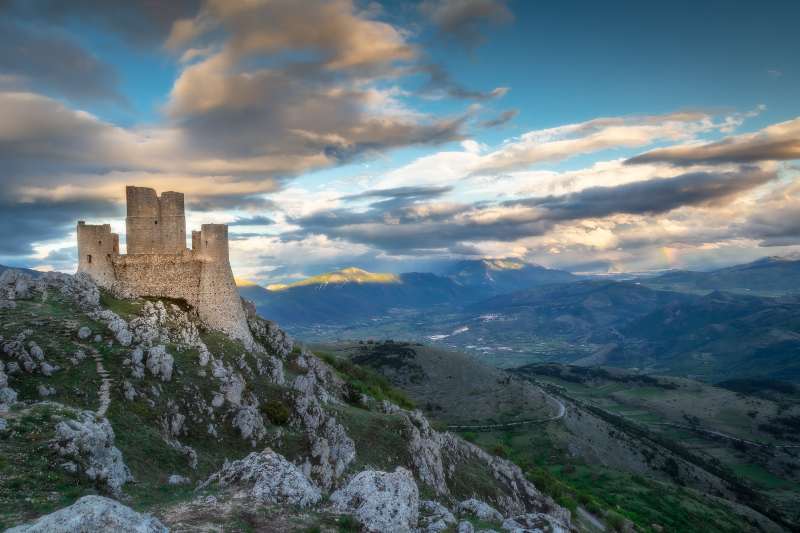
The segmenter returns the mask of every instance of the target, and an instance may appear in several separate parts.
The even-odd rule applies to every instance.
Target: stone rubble
[[[350,480],[348,484],[331,495],[330,500],[332,506],[336,511],[353,513],[366,532],[394,532],[401,533],[415,531],[419,516],[419,497],[417,485],[411,472],[398,466],[393,473],[370,470],[362,471]]]

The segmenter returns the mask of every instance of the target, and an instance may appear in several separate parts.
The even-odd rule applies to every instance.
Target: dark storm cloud
[[[375,189],[352,195],[343,196],[341,199],[346,201],[369,198],[428,198],[437,197],[451,191],[453,187],[447,186],[433,187],[417,186],[410,186],[406,187],[401,187],[386,189]]]
[[[514,118],[519,114],[519,109],[512,109],[503,112],[491,119],[484,121],[479,124],[481,127],[488,128],[500,126],[506,124]]]
[[[769,195],[761,198],[755,210],[738,230],[744,237],[760,240],[761,246],[784,246],[800,244],[800,184],[792,183],[774,191]]]
[[[120,205],[111,202],[95,200],[87,200],[60,202],[39,201],[30,203],[12,203],[0,197],[0,255],[13,256],[22,256],[31,255],[34,251],[31,244],[64,237],[73,229],[79,219],[102,217],[118,217],[123,215]]]
[[[453,80],[449,72],[443,66],[436,64],[421,65],[418,70],[428,75],[430,80],[421,88],[421,93],[434,95],[443,94],[453,98],[469,100],[483,101],[501,97],[507,93],[508,89],[503,87],[495,88],[488,91],[479,91],[468,89],[459,84]]]
[[[680,166],[700,164],[743,163],[800,159],[800,117],[792,120],[770,126],[753,134],[747,134],[729,137],[717,142],[701,144],[669,147],[650,151],[627,160],[625,164],[635,164],[660,162]]]
[[[191,210],[204,212],[211,211],[231,209],[238,209],[248,211],[261,211],[269,209],[273,209],[276,207],[274,202],[259,195],[243,195],[232,194],[228,195],[219,195],[211,197],[205,197],[193,199],[188,203],[187,208]]]
[[[127,40],[140,45],[161,45],[171,32],[174,23],[178,20],[194,16],[199,11],[203,0],[131,0],[119,1],[97,0],[7,0],[0,3],[0,13],[27,21],[44,22],[60,25],[68,21],[78,21],[97,25],[122,36]]]
[[[232,222],[227,223],[230,226],[248,226],[265,225],[269,225],[274,224],[273,220],[265,216],[261,215],[258,215],[250,217],[242,218],[243,217],[238,218]]]
[[[41,28],[34,29],[6,20],[0,20],[0,47],[3,51],[0,55],[0,72],[19,78],[19,85],[46,92],[54,92],[71,99],[82,102],[94,100],[107,100],[122,104],[126,101],[119,91],[117,74],[111,66],[103,63],[73,40],[60,32],[51,28]]]
[[[738,194],[774,180],[777,174],[745,166],[737,172],[717,173],[689,173],[672,178],[656,179],[612,187],[594,187],[566,195],[528,198],[495,204],[481,203],[471,205],[418,203],[397,204],[391,201],[375,202],[365,211],[338,209],[317,213],[290,221],[303,229],[284,236],[284,240],[301,239],[310,234],[319,234],[377,247],[392,252],[414,253],[435,249],[461,247],[468,243],[490,240],[506,242],[547,233],[557,224],[573,220],[601,218],[617,214],[633,214],[638,215],[662,213],[686,206],[722,204]]]
[[[722,173],[702,172],[684,174],[673,178],[665,178],[631,183],[614,187],[592,187],[571,194],[506,202],[506,205],[522,205],[543,209],[547,219],[555,221],[605,217],[614,214],[656,214],[666,212],[681,207],[719,202],[775,179],[776,173],[754,168],[745,167],[736,172],[726,172]]]
[[[424,16],[429,17],[445,38],[455,38],[462,44],[469,47],[476,46],[484,41],[483,30],[487,24],[501,24],[513,21],[513,15],[504,0],[426,0],[419,6]]]

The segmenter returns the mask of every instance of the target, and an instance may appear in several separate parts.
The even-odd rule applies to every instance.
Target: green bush
[[[321,352],[317,354],[321,359],[334,368],[347,383],[346,400],[356,405],[360,403],[360,394],[365,394],[379,401],[388,400],[406,409],[415,409],[415,404],[404,393],[394,388],[386,378],[374,371],[356,364],[347,359],[338,358],[328,353]]]
[[[284,425],[289,422],[290,414],[290,409],[280,400],[272,399],[261,405],[261,412],[275,425]]]
[[[349,515],[343,515],[338,519],[337,523],[340,533],[356,533],[360,531],[360,526],[357,520],[353,516]]]

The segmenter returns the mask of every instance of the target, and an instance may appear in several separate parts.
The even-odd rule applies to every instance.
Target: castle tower
[[[202,262],[197,309],[201,319],[214,329],[218,329],[246,343],[252,338],[247,324],[247,320],[235,282],[229,260],[228,235],[228,226],[223,224],[203,224],[200,231],[192,234],[193,244],[199,244],[199,249],[193,249],[193,256]]]
[[[163,192],[160,198],[154,189],[144,187],[126,186],[127,211],[126,224],[127,250],[128,254],[182,254],[186,249],[186,227],[184,205],[184,194],[176,192]]]
[[[162,193],[159,199],[159,221],[161,236],[161,241],[162,253],[175,253],[179,254],[186,250],[186,225],[184,207],[184,194],[170,191]]]
[[[159,225],[159,200],[154,189],[142,187],[126,186],[126,193],[127,213],[126,220],[126,233],[127,251],[128,255],[160,253],[161,248],[161,235]]]
[[[111,232],[110,224],[100,225],[86,225],[84,221],[79,221],[77,225],[78,254],[79,260],[78,272],[85,272],[92,276],[96,283],[101,286],[107,288],[111,287],[115,280],[113,264],[113,259],[119,255],[119,235]]]

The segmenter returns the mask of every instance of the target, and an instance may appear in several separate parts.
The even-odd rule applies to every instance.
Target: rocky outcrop
[[[240,408],[237,412],[233,420],[233,425],[239,430],[242,437],[246,440],[250,440],[254,447],[257,441],[263,438],[266,433],[266,430],[263,419],[257,407],[251,405]]]
[[[19,270],[12,269],[8,269],[0,273],[0,300],[8,300],[10,301],[29,298],[31,290],[34,285],[33,279],[31,275]]]
[[[99,496],[85,496],[70,506],[44,516],[32,523],[11,528],[5,533],[62,533],[93,532],[139,533],[167,533],[168,529],[158,520],[150,515],[139,513],[128,507],[114,500]]]
[[[417,525],[419,514],[419,499],[417,486],[411,473],[400,466],[392,473],[369,470],[359,472],[345,487],[331,494],[330,502],[335,510],[352,513],[358,520],[366,532],[395,532],[399,533],[413,531]]]
[[[405,419],[405,434],[408,444],[408,449],[414,471],[420,480],[433,488],[437,495],[449,495],[441,453],[442,445],[440,434],[432,429],[427,419],[418,411],[402,413]]]
[[[150,348],[147,353],[146,366],[153,376],[158,377],[163,381],[167,382],[171,380],[172,376],[174,360],[173,356],[167,352],[165,346],[161,345],[157,345]]]
[[[76,472],[103,485],[114,495],[121,494],[122,486],[133,478],[123,460],[122,453],[114,445],[114,431],[106,418],[96,419],[94,412],[82,411],[76,420],[67,420],[57,423],[55,430],[56,435],[50,446],[62,457],[68,461],[61,466],[69,471]]]
[[[253,303],[243,299],[243,303],[247,316],[248,325],[256,342],[260,343],[267,349],[269,353],[284,359],[289,355],[293,348],[293,342],[290,337],[273,322],[263,319],[256,314],[256,310]]]
[[[488,521],[501,522],[503,518],[502,514],[494,508],[486,503],[478,499],[472,498],[461,502],[457,505],[456,509],[459,515],[464,516],[471,516],[481,520]]]
[[[331,489],[355,458],[356,452],[354,441],[347,435],[345,428],[331,415],[324,410],[321,402],[336,402],[336,392],[331,392],[331,388],[342,387],[341,379],[334,375],[330,368],[313,355],[304,352],[298,359],[298,365],[307,371],[296,378],[291,387],[297,392],[294,401],[295,424],[304,428],[306,436],[311,452],[303,466],[305,472],[326,489]]]
[[[5,412],[17,401],[17,392],[13,389],[9,387],[8,377],[5,371],[5,364],[0,360],[0,412]]]
[[[554,533],[569,533],[570,529],[568,525],[561,522],[552,516],[544,513],[529,513],[517,516],[505,520],[502,525],[503,530],[512,533],[526,533],[531,532]]]
[[[265,504],[285,504],[305,507],[318,503],[321,499],[321,493],[298,468],[279,454],[268,448],[259,453],[252,453],[243,459],[225,464],[221,470],[213,475],[200,486],[204,487],[217,482],[220,487],[233,489],[236,497],[248,497]]]
[[[424,533],[438,533],[448,528],[452,525],[456,524],[456,519],[452,512],[440,503],[431,500],[427,500],[420,503],[420,530]]]
[[[519,467],[509,461],[489,454],[484,450],[449,433],[441,434],[442,452],[451,470],[457,469],[460,463],[478,461],[486,465],[501,491],[492,502],[505,516],[518,515],[533,511],[551,514],[557,520],[567,525],[571,524],[570,512],[556,504],[552,499],[538,491],[534,485],[527,479]]]

